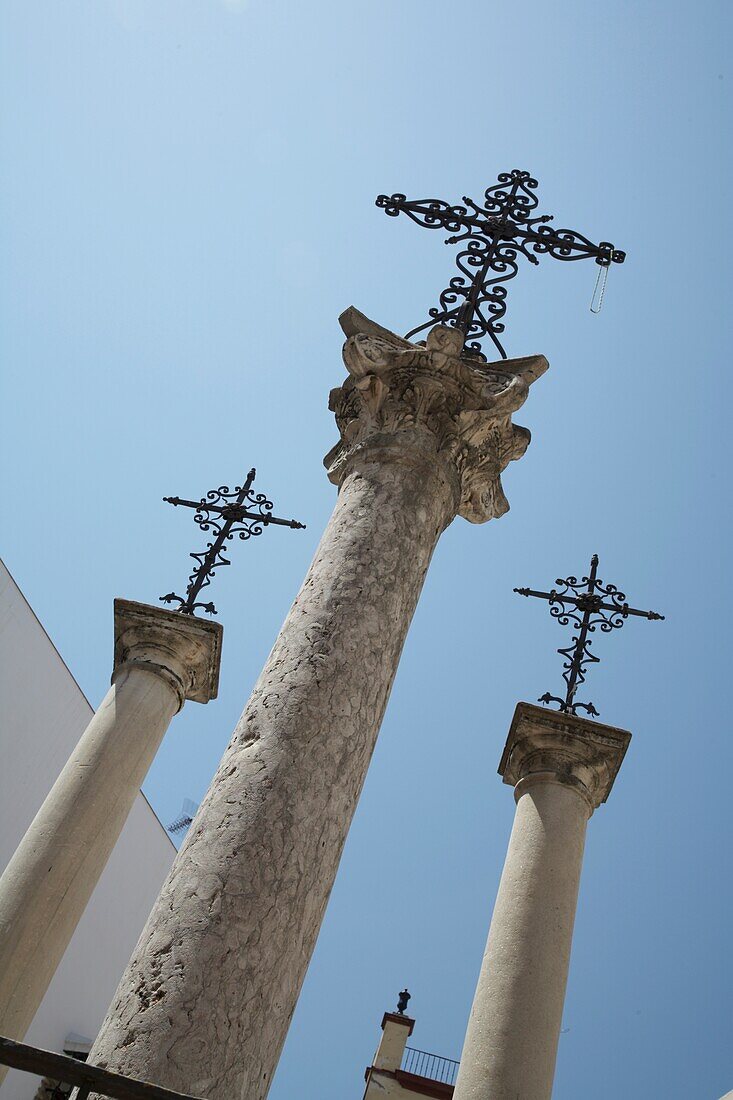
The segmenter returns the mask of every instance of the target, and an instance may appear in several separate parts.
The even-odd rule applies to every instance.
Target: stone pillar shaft
[[[515,784],[516,814],[467,1031],[453,1100],[550,1100],[562,1018],[587,824],[595,807],[607,798],[630,737],[625,731],[519,703],[500,768],[506,782]]]
[[[506,1100],[519,1096],[528,1100],[545,1100],[551,1096],[558,1041],[560,1032],[588,813],[587,802],[573,790],[552,782],[532,787],[520,796],[467,1033],[455,1096],[469,1100]]]
[[[0,1034],[22,1041],[120,834],[167,727],[192,688],[190,653],[181,653],[180,634],[197,646],[201,635],[206,648],[213,638],[218,645],[221,628],[209,623],[192,622],[155,608],[116,600],[117,659],[113,683],[0,878]]]
[[[7,867],[0,883],[0,1034],[22,1040],[112,850],[167,726],[179,706],[173,687],[150,672],[134,668],[111,687]]]
[[[408,468],[369,460],[345,478],[335,509],[312,564],[135,951],[90,1059],[110,1069],[208,1097],[236,1093],[253,1099],[265,1095],[315,943],[347,833],[365,777],[406,634],[438,535],[452,513],[452,494],[425,462]],[[119,1049],[123,1036],[133,1034],[136,1042]],[[243,1062],[244,1081],[229,1071]]]
[[[345,358],[351,377],[331,398],[343,439],[328,457],[329,475],[340,487],[337,503],[314,560],[138,944],[89,1059],[97,1064],[174,1089],[214,1098],[266,1097],[316,939],[408,630],[437,538],[458,511],[477,522],[507,510],[497,475],[526,449],[528,433],[511,425],[509,413],[527,397],[527,379],[510,362],[495,385],[457,358],[461,335],[441,330],[420,350],[351,312]],[[531,380],[547,366],[537,357],[522,363]]]

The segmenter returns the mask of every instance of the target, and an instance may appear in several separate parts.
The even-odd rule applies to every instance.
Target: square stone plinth
[[[515,786],[521,780],[534,773],[556,772],[559,780],[580,781],[586,788],[595,808],[607,800],[631,738],[631,732],[563,712],[547,709],[521,701],[516,708],[498,770],[505,783]]]
[[[182,684],[186,699],[203,703],[217,697],[223,629],[221,624],[153,606],[118,598],[114,602],[114,670],[126,664],[160,666],[168,668]]]

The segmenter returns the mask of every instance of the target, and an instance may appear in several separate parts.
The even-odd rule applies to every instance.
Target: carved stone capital
[[[631,739],[630,732],[559,711],[548,710],[521,701],[517,706],[498,770],[505,783],[515,786],[518,796],[533,782],[557,782],[572,787],[587,799],[591,812],[607,799]]]
[[[351,307],[338,319],[347,338],[342,355],[350,376],[342,386],[331,391],[329,407],[334,413],[342,438],[324,460],[330,480],[339,485],[355,460],[377,448],[394,448],[392,457],[416,447],[443,461],[458,478],[460,499],[457,513],[475,524],[503,515],[510,508],[502,488],[500,475],[509,462],[522,456],[530,441],[529,431],[512,423],[511,416],[526,400],[531,383],[548,369],[547,359],[540,355],[486,364],[462,354],[463,335],[454,328],[437,325],[429,334],[425,346],[416,345],[386,330]]]
[[[124,599],[114,599],[114,669],[112,681],[121,670],[132,667],[146,668],[167,680],[179,696],[179,710],[186,699],[204,703],[217,696],[223,627],[217,623]]]

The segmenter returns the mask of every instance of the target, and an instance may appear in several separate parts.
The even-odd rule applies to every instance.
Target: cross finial
[[[599,716],[593,703],[582,703],[575,700],[577,689],[585,680],[587,667],[600,661],[591,651],[591,642],[587,636],[599,628],[604,634],[621,627],[629,616],[643,617],[652,620],[664,620],[664,616],[655,612],[638,610],[629,606],[625,595],[612,584],[605,584],[597,578],[598,556],[594,554],[591,560],[590,573],[579,581],[575,576],[556,580],[557,587],[548,592],[515,587],[516,594],[548,599],[551,614],[562,625],[572,624],[578,631],[569,647],[558,649],[558,653],[564,657],[563,674],[567,689],[564,699],[546,693],[538,699],[545,704],[556,703],[559,710],[574,714],[581,708],[592,716]]]
[[[553,229],[549,225],[552,215],[530,216],[539,204],[535,193],[538,183],[529,173],[515,169],[498,175],[498,183],[486,189],[481,205],[464,195],[461,205],[450,205],[442,200],[408,200],[404,194],[379,195],[375,203],[393,218],[403,213],[422,227],[447,231],[451,234],[444,243],[466,245],[455,257],[460,275],[454,276],[440,296],[440,305],[429,310],[430,320],[406,333],[407,339],[437,324],[447,324],[463,331],[467,353],[485,359],[479,340],[488,335],[503,358],[507,356],[497,336],[504,331],[507,290],[505,284],[518,273],[518,257],[522,255],[532,264],[539,263],[536,254],[547,253],[558,259],[569,261],[592,257],[599,266],[607,270],[612,263],[623,263],[626,254],[605,241],[596,245],[580,233],[566,229]]]
[[[193,615],[198,607],[213,615],[217,613],[213,602],[196,602],[201,590],[210,584],[216,568],[231,564],[222,552],[227,541],[237,536],[242,540],[261,535],[264,528],[270,525],[279,525],[297,529],[305,529],[305,525],[297,521],[281,519],[272,515],[273,504],[265,495],[250,491],[257,472],[252,468],[242,486],[236,486],[232,491],[225,485],[209,492],[197,502],[177,497],[163,497],[166,502],[195,509],[194,519],[202,531],[213,531],[216,536],[203,552],[189,554],[198,564],[190,576],[184,598],[173,592],[159,598],[162,603],[179,603],[178,612]]]

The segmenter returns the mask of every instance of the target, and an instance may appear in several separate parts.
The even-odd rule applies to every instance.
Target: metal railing
[[[193,1097],[175,1092],[162,1087],[114,1073],[64,1055],[57,1054],[0,1037],[0,1064],[39,1076],[52,1081],[78,1089],[75,1100],[85,1100],[91,1092],[117,1100],[198,1100]]]
[[[414,1048],[405,1047],[401,1069],[407,1072],[449,1085],[454,1086],[459,1065],[459,1061],[446,1058]]]

